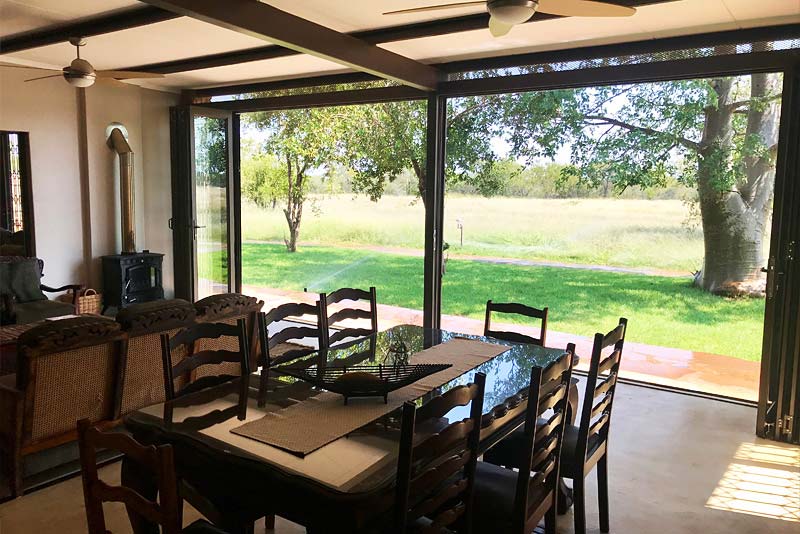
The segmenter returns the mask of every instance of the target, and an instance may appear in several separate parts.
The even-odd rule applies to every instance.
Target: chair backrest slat
[[[403,407],[403,413],[395,495],[394,520],[394,532],[401,533],[406,531],[406,526],[424,516],[432,521],[433,532],[452,525],[459,520],[464,520],[468,525],[477,458],[485,379],[485,374],[477,373],[473,383],[451,389],[430,402],[431,406],[418,409],[414,403],[406,402]],[[439,419],[453,408],[470,404],[470,418],[440,426]]]
[[[574,344],[569,344],[564,354],[546,368],[532,367],[524,429],[525,445],[522,449],[517,464],[519,468],[511,522],[514,531],[532,531],[543,517],[546,510],[555,505],[558,482],[558,466],[566,419],[567,399],[573,364]],[[538,425],[539,416],[549,411],[553,412],[544,425]],[[535,496],[538,501],[530,501]]]
[[[181,530],[181,514],[182,502],[179,496],[172,449],[170,445],[154,446],[143,446],[128,436],[117,432],[102,432],[92,425],[88,419],[81,419],[77,426],[85,507],[89,534],[107,534],[103,506],[103,502],[118,502],[124,504],[148,520],[161,526],[163,534],[178,534]],[[113,486],[99,479],[97,467],[97,454],[98,450],[122,452],[144,469],[152,473],[156,481],[158,490],[158,501],[152,501],[130,488],[123,486]]]
[[[377,310],[377,300],[375,287],[371,287],[367,290],[353,288],[342,288],[330,293],[320,293],[321,316],[323,321],[322,329],[324,338],[324,346],[329,347],[348,338],[354,338],[365,337],[377,333],[378,329]],[[340,307],[333,313],[329,313],[329,306],[336,305],[344,301],[368,301],[367,309],[349,306]],[[360,325],[340,327],[336,325],[343,321],[361,321],[369,319],[369,328]],[[332,328],[336,330],[333,334],[329,333]]]
[[[319,329],[316,327],[296,327],[295,326],[285,328],[269,336],[267,348],[272,349],[281,344],[289,342],[302,340],[306,338],[318,338],[319,334]]]
[[[592,466],[598,456],[594,451],[605,450],[609,432],[614,397],[627,329],[627,319],[620,318],[619,323],[614,329],[605,334],[599,333],[595,334],[579,429],[576,454],[577,461],[582,462],[585,470]],[[591,438],[591,451],[589,448]]]
[[[259,356],[259,364],[261,368],[258,402],[261,407],[266,403],[266,397],[269,381],[269,374],[272,366],[292,362],[316,352],[317,348],[305,344],[307,338],[316,338],[319,350],[323,350],[327,345],[327,339],[323,332],[324,322],[321,300],[314,305],[307,303],[287,303],[280,305],[265,313],[259,313],[257,317],[259,338],[261,349]],[[306,324],[299,322],[310,316],[314,318],[314,324]],[[270,334],[270,326],[274,330]]]
[[[196,391],[204,387],[240,378],[240,397],[239,401],[240,419],[244,419],[247,403],[247,393],[249,389],[250,363],[250,351],[245,319],[238,319],[236,325],[221,323],[200,323],[189,327],[170,338],[167,333],[161,335],[162,362],[166,399],[172,400],[188,393]],[[238,351],[224,350],[208,350],[194,351],[194,346],[203,340],[214,339],[222,336],[230,336],[238,339]],[[202,377],[195,382],[189,381],[197,370],[205,366],[222,364],[229,363],[238,365],[239,375],[214,375]],[[173,367],[171,354],[177,347],[187,347],[187,356]],[[176,391],[176,378],[185,377],[188,383]]]
[[[486,306],[484,332],[484,336],[503,340],[513,342],[534,344],[544,346],[546,341],[546,337],[548,313],[548,308],[537,309],[520,303],[498,303],[488,300]],[[536,337],[516,332],[497,330],[492,328],[492,312],[519,315],[530,318],[540,320],[540,337]]]

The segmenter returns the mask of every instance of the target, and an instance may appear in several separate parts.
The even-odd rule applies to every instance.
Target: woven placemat
[[[415,399],[444,384],[508,350],[509,346],[493,344],[467,339],[455,339],[422,351],[413,356],[413,364],[450,363],[450,367],[390,393],[387,405],[375,399],[353,399],[345,406],[341,395],[329,392],[324,392],[292,406],[268,414],[262,418],[232,429],[233,433],[265,443],[302,457],[337,439],[350,433],[396,409],[406,401]]]

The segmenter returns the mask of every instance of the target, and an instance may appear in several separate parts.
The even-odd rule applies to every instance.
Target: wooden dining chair
[[[615,390],[627,329],[627,318],[620,318],[618,326],[606,334],[599,333],[595,335],[579,426],[567,424],[562,451],[562,477],[573,479],[573,487],[575,532],[581,534],[586,532],[585,505],[585,477],[597,466],[599,516],[601,532],[609,532],[608,474],[607,461],[608,439]],[[519,450],[523,445],[524,434],[517,430],[484,455],[484,461],[515,468]]]
[[[370,287],[368,291],[354,288],[342,288],[328,294],[320,292],[319,299],[322,317],[324,324],[322,328],[325,347],[332,347],[348,338],[362,338],[378,332],[376,287]],[[329,314],[328,307],[346,301],[369,301],[368,309],[361,308],[340,306],[334,313]],[[369,320],[370,328],[347,326],[349,327],[340,327],[336,325],[346,320]],[[329,334],[331,327],[337,331],[333,334]]]
[[[486,304],[484,336],[512,342],[527,343],[541,346],[545,346],[547,328],[548,308],[537,309],[523,304],[515,303],[496,303],[489,299]],[[540,334],[539,338],[528,335],[515,332],[496,330],[492,329],[492,313],[498,313],[515,314],[534,319],[540,320]]]
[[[77,425],[85,507],[89,534],[108,534],[103,507],[103,502],[120,502],[147,520],[160,525],[162,534],[226,534],[201,518],[184,529],[182,525],[182,512],[183,502],[179,494],[178,483],[175,471],[173,452],[171,445],[143,446],[126,434],[119,432],[104,432],[91,424],[88,419],[81,419]],[[97,454],[99,450],[123,453],[152,474],[156,481],[158,489],[158,500],[154,501],[125,486],[113,486],[99,479],[97,464]]]
[[[476,469],[473,519],[472,532],[493,532],[513,534],[530,534],[544,518],[546,534],[556,533],[556,515],[560,454],[567,415],[567,405],[572,366],[572,354],[568,351],[545,369],[532,367],[523,431],[524,442],[516,462],[519,471],[480,461]],[[538,417],[549,414],[541,423],[537,424]]]
[[[413,532],[422,534],[446,532],[458,525],[458,532],[470,532],[473,488],[478,449],[486,374],[477,372],[472,383],[455,387],[418,408],[414,402],[405,402],[403,408],[391,533],[399,534]],[[467,405],[471,406],[469,418],[448,424],[444,416],[454,408]]]
[[[171,337],[166,333],[161,335],[162,361],[166,399],[171,400],[196,391],[240,378],[240,418],[244,418],[247,402],[250,372],[248,339],[245,320],[240,318],[235,325],[220,323],[201,323],[188,327]],[[239,341],[237,350],[212,350],[208,349],[197,352],[193,350],[198,341],[219,338],[223,336],[237,337]],[[227,362],[239,364],[240,375],[209,375],[193,380],[193,375],[197,369],[207,365],[214,365]],[[185,347],[187,355],[173,367],[171,353],[180,347]],[[176,390],[176,383],[180,380],[186,382]]]
[[[324,323],[321,310],[321,304],[318,300],[316,305],[305,303],[288,303],[280,305],[265,313],[259,313],[257,318],[261,351],[259,357],[260,373],[259,396],[259,406],[264,406],[269,378],[269,373],[272,366],[284,364],[305,357],[318,349],[301,342],[308,338],[315,338],[320,348],[324,347],[325,339],[322,327]],[[296,321],[297,319],[310,316],[314,318],[314,322],[310,324]],[[270,326],[274,330],[270,334]]]

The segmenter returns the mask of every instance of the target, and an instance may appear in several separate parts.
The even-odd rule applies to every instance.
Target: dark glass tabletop
[[[149,407],[128,415],[125,420],[128,427],[138,433],[154,431],[166,441],[174,439],[211,449],[225,455],[256,462],[261,466],[305,478],[339,492],[360,492],[374,490],[394,477],[394,466],[399,438],[398,424],[399,410],[321,448],[302,458],[258,441],[232,433],[232,429],[318,394],[319,390],[304,382],[275,372],[265,406],[259,408],[255,389],[259,381],[255,375],[251,380],[251,392],[245,421],[239,420],[237,381],[191,394],[174,401]],[[408,325],[400,325],[334,349],[319,351],[286,365],[312,367],[320,365],[332,366],[387,365],[403,362],[414,363],[416,353],[455,338],[473,339],[506,346],[508,350],[450,381],[422,397],[418,401],[472,380],[476,372],[486,373],[484,413],[488,414],[497,406],[527,388],[532,366],[546,367],[565,353],[565,349],[554,349]],[[446,415],[451,421],[468,417],[468,406]]]

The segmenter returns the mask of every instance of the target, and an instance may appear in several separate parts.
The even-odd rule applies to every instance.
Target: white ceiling
[[[424,62],[434,62],[576,47],[762,26],[800,22],[800,0],[683,0],[641,7],[633,17],[614,19],[564,18],[517,26],[504,38],[493,39],[486,29],[385,44],[384,48]],[[179,18],[159,23],[90,38],[82,53],[98,69],[120,68],[261,46],[264,41],[188,18]],[[481,12],[481,7],[383,17],[382,11],[440,3],[436,0],[349,0],[345,2],[326,0],[269,0],[269,4],[339,31],[347,32]],[[296,55],[289,57],[168,75],[163,79],[147,81],[148,86],[170,90],[338,72],[345,70],[340,65],[313,57]],[[142,4],[133,0],[0,0],[0,36]],[[0,60],[13,63],[60,68],[74,58],[74,47],[64,43],[1,56]]]

